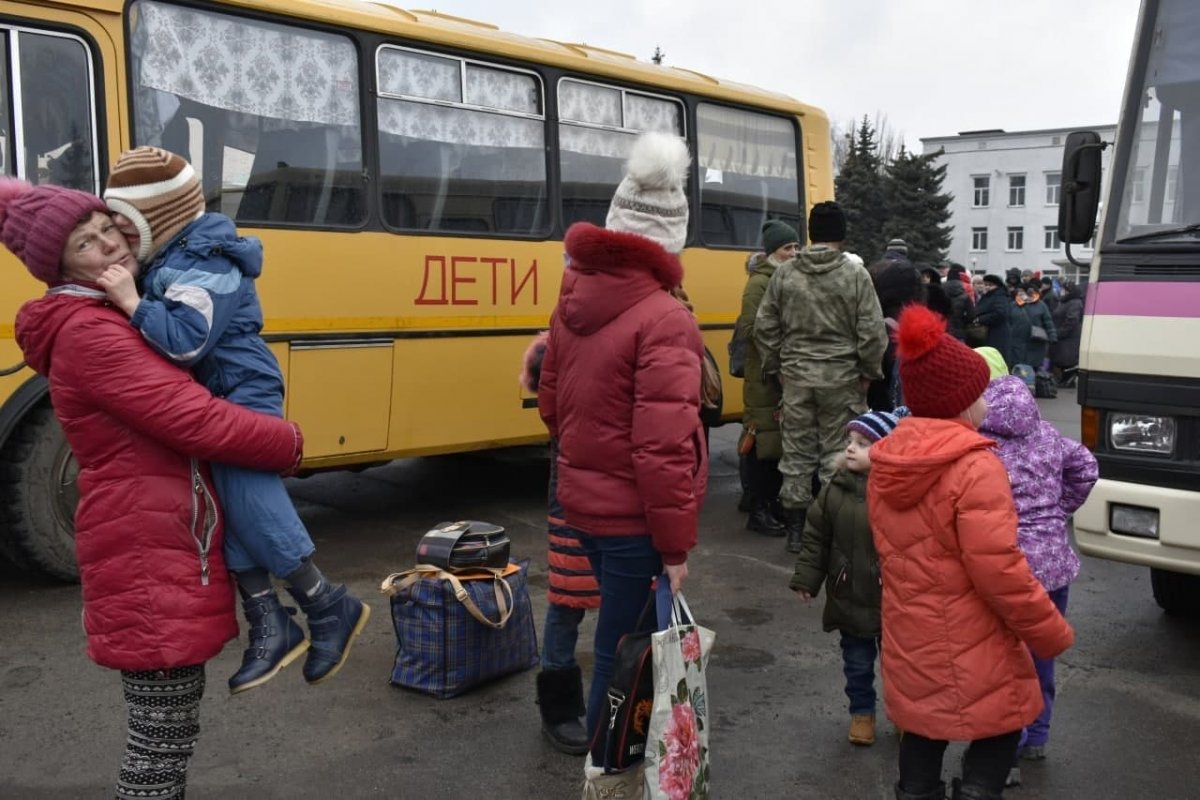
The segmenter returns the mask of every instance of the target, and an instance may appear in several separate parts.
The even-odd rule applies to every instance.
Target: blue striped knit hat
[[[870,411],[856,418],[847,424],[847,430],[857,431],[873,444],[892,432],[901,418],[911,415],[906,407],[902,406],[891,412],[885,411]]]

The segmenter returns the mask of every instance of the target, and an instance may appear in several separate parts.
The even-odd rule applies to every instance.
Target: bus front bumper
[[[1101,479],[1097,483],[1088,500],[1074,515],[1075,538],[1080,552],[1087,555],[1177,572],[1200,575],[1200,493]],[[1114,532],[1111,527],[1114,510],[1129,509],[1135,514],[1157,513],[1157,537]],[[1123,525],[1118,517],[1118,527]]]

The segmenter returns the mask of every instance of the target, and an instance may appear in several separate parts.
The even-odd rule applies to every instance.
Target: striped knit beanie
[[[139,262],[146,263],[181,230],[205,213],[204,195],[193,167],[182,157],[159,148],[144,146],[122,153],[110,174],[104,198],[110,209],[129,218],[138,229],[140,240],[136,256]]]
[[[858,432],[872,443],[877,442],[892,432],[902,417],[908,415],[907,408],[901,407],[894,412],[882,411],[869,411],[856,418],[847,424],[847,430]]]
[[[61,282],[61,262],[67,239],[76,226],[97,212],[108,213],[103,202],[92,194],[52,185],[34,186],[24,181],[13,179],[0,179],[0,240],[26,267],[35,278],[49,285]]]

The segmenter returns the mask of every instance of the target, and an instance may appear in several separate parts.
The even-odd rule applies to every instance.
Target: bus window
[[[132,3],[131,53],[134,81],[135,143],[157,145],[182,155],[198,165],[210,210],[222,210],[244,223],[283,223],[330,227],[359,225],[366,218],[357,55],[351,40],[341,36],[144,0]]]
[[[16,176],[15,164],[12,155],[14,145],[13,136],[13,126],[9,88],[10,82],[8,63],[9,58],[7,36],[0,35],[0,174],[12,177]]]
[[[600,226],[605,224],[609,203],[623,175],[624,164],[638,132],[655,131],[684,135],[682,104],[678,101],[572,79],[562,79],[558,87],[561,186],[564,227],[581,220]]]
[[[20,97],[15,97],[20,128],[23,159],[21,177],[35,184],[49,183],[95,193],[98,187],[93,134],[90,62],[88,51],[77,38],[20,31],[15,34],[14,60],[18,66],[16,77]]]
[[[792,120],[705,103],[697,107],[698,160],[700,169],[701,231],[704,244],[755,249],[759,245],[762,224],[768,219],[781,219],[799,230],[803,230],[799,190],[796,133]]]
[[[377,51],[379,129],[383,219],[390,228],[536,237],[549,233],[544,109],[541,82],[535,74],[385,45]]]

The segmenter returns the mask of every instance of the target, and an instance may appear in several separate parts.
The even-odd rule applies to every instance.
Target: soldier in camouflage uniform
[[[809,235],[813,244],[803,249],[795,259],[774,271],[756,316],[755,341],[763,361],[762,374],[778,376],[783,386],[782,428],[783,452],[779,467],[783,480],[780,496],[785,512],[789,551],[798,552],[808,506],[812,501],[811,475],[819,464],[822,483],[834,473],[834,460],[844,445],[845,425],[868,409],[865,400],[868,383],[882,378],[881,361],[887,342],[880,306],[868,272],[840,251],[846,228],[845,217],[837,203],[827,202],[814,205],[809,218]]]
[[[748,340],[743,379],[743,431],[738,443],[748,462],[751,492],[753,505],[746,529],[768,536],[784,536],[785,524],[776,516],[781,479],[777,465],[782,455],[782,444],[777,416],[782,391],[776,379],[764,381],[761,372],[762,363],[757,348],[752,344],[757,312],[771,277],[780,266],[791,261],[800,249],[798,234],[792,227],[779,220],[769,220],[762,227],[763,248],[767,255],[752,268],[743,293],[741,312],[736,323],[737,328]]]

